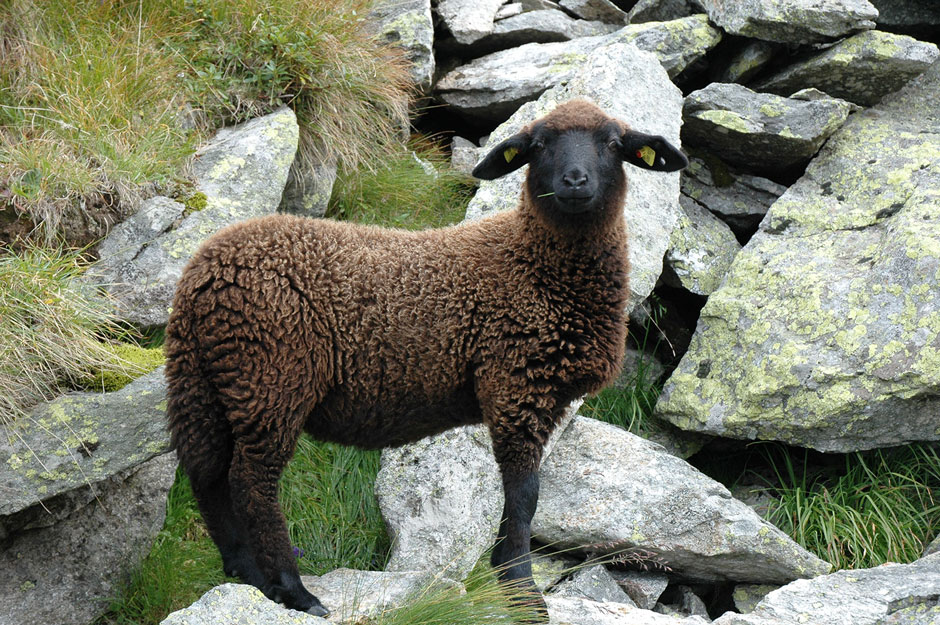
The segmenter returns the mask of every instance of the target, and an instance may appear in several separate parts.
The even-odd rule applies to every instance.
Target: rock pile
[[[940,13],[932,3],[883,0],[638,0],[382,0],[370,17],[377,35],[404,49],[412,61],[414,82],[425,97],[445,105],[456,131],[454,157],[471,168],[482,146],[505,138],[561,101],[585,96],[642,131],[664,135],[691,154],[691,166],[680,174],[654,175],[631,168],[626,214],[631,232],[631,317],[648,315],[650,297],[702,313],[679,315],[657,416],[682,430],[705,436],[778,441],[825,451],[849,451],[940,439],[940,66]],[[721,486],[657,444],[573,413],[542,463],[542,496],[533,527],[537,539],[569,559],[547,554],[536,567],[556,574],[541,577],[553,623],[625,625],[639,623],[786,625],[800,623],[937,623],[940,591],[940,556],[928,555],[914,563],[829,574],[830,565],[805,551]],[[376,489],[394,541],[389,572],[339,571],[307,581],[342,621],[391,609],[432,581],[456,587],[490,545],[502,506],[500,482],[484,430],[471,427],[385,453]],[[163,325],[179,269],[199,243],[226,223],[277,210],[309,210],[333,183],[329,166],[310,187],[291,166],[297,143],[297,123],[286,109],[221,134],[200,152],[196,170],[200,202],[153,199],[100,246],[100,274],[111,283],[127,320],[145,326]],[[314,617],[286,612],[249,587],[226,584],[164,621],[171,624],[222,622],[320,622]],[[515,205],[521,179],[518,175],[480,185],[466,216],[472,220]],[[35,500],[2,510],[0,538],[15,546],[33,540]],[[16,549],[0,552],[8,576],[4,597],[26,597],[35,586],[54,584],[26,571]],[[0,465],[50,488],[55,471],[22,471],[20,451],[0,446]],[[88,458],[76,451],[93,488],[104,481],[97,438]],[[1,623],[34,623],[44,606],[0,614]],[[92,494],[53,498],[72,512]],[[582,567],[581,562],[604,555],[618,565]],[[46,622],[86,622],[92,616],[61,617],[50,612]],[[160,420],[160,402],[134,412]],[[82,437],[67,449],[90,449]],[[151,442],[156,460],[166,441]]]

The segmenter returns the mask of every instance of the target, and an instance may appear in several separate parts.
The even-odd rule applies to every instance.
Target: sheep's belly
[[[433,400],[415,396],[385,400],[355,401],[338,393],[327,396],[307,419],[306,430],[315,438],[370,449],[400,446],[455,427],[480,422],[481,418],[477,401],[471,390],[465,389],[454,393],[448,397]]]

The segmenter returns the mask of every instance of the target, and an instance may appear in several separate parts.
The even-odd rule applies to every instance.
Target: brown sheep
[[[179,282],[166,335],[169,430],[211,535],[220,550],[226,574],[236,575],[291,608],[323,616],[328,611],[302,585],[277,496],[278,480],[303,430],[316,439],[374,449],[404,444],[458,426],[483,422],[489,427],[504,486],[505,507],[492,562],[504,580],[544,613],[544,603],[532,584],[529,556],[530,522],[536,508],[541,450],[568,403],[607,384],[618,372],[625,347],[628,260],[623,204],[627,187],[622,161],[648,169],[672,172],[687,165],[684,155],[662,138],[638,133],[584,100],[566,103],[492,149],[473,174],[490,180],[530,164],[518,208],[480,221],[437,230],[410,232],[280,215],[246,221],[218,232],[197,251]]]

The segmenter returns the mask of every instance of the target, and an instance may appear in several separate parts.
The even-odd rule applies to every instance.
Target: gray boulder
[[[248,585],[228,583],[214,588],[206,592],[200,599],[190,606],[172,613],[163,620],[159,625],[218,625],[224,623],[243,625],[327,625],[331,621],[302,612],[289,609],[265,597],[256,587]]]
[[[222,228],[245,219],[274,213],[280,203],[290,167],[296,153],[299,133],[294,113],[287,107],[235,127],[220,130],[212,140],[197,152],[193,170],[197,190],[205,196],[205,205],[184,216],[178,224],[156,234],[155,226],[166,224],[167,218],[152,222],[142,232],[148,239],[131,244],[126,241],[126,230],[121,230],[121,241],[114,244],[104,242],[103,248],[117,250],[113,255],[101,255],[100,261],[91,269],[97,281],[109,285],[108,290],[116,300],[117,312],[124,320],[145,327],[165,325],[176,284],[187,261],[204,240]],[[164,207],[161,216],[172,211]]]
[[[669,22],[630,25],[608,35],[581,38],[566,42],[533,43],[493,53],[474,60],[447,73],[437,83],[436,90],[439,98],[456,111],[466,116],[491,120],[503,120],[517,110],[521,104],[535,99],[546,90],[571,78],[594,50],[611,44],[633,42],[638,48],[655,53],[671,77],[675,76],[696,59],[700,58],[720,41],[721,32],[709,25],[703,14]],[[628,90],[632,97],[643,96],[642,86],[632,84]]]
[[[512,117],[493,132],[488,144],[493,145],[519,131],[524,125],[554,109],[556,105],[574,98],[585,98],[594,102],[611,115],[623,119],[642,132],[662,135],[678,146],[679,120],[682,94],[669,81],[656,57],[629,44],[616,43],[595,50],[564,84],[551,89],[534,102],[522,106]],[[644,171],[634,167],[628,167],[629,190],[624,208],[630,234],[630,264],[631,309],[650,294],[662,270],[662,260],[678,217],[678,175]],[[516,207],[525,172],[524,168],[495,181],[483,181],[468,207],[467,219],[477,219],[493,211]],[[624,92],[632,93],[632,97],[623,97]]]
[[[666,270],[662,278],[665,284],[681,288],[698,295],[707,296],[716,290],[729,269],[734,258],[741,247],[730,228],[701,205],[683,194],[679,200],[681,211],[676,227],[673,232],[665,258]]]
[[[851,105],[838,99],[806,101],[755,92],[741,85],[729,83],[712,83],[706,87],[691,93],[686,97],[683,109],[683,141],[689,145],[706,149],[728,162],[759,173],[779,171],[806,163],[816,153],[827,138],[843,124],[851,111]]]
[[[796,91],[809,87],[817,88],[828,94],[865,106],[877,104],[884,96],[901,88],[912,79],[922,73],[940,56],[940,52],[935,44],[922,42],[907,36],[872,30],[859,33],[843,40],[817,55],[788,67],[756,84],[755,88],[783,95],[789,95]]]
[[[563,547],[579,547],[603,554],[636,549],[651,552],[654,561],[666,566],[677,575],[696,580],[728,580],[778,583],[828,572],[830,565],[810,554],[776,528],[762,520],[744,504],[733,499],[725,487],[703,475],[683,461],[666,453],[660,446],[611,425],[576,416],[540,469],[540,502],[533,521],[533,535],[540,541]]]
[[[692,3],[688,0],[639,0],[630,10],[627,17],[627,23],[634,24],[657,21],[668,21],[690,16],[693,12]]]
[[[380,470],[375,481],[375,492],[393,545],[387,566],[388,571],[441,570],[445,575],[459,579],[465,578],[486,549],[494,543],[503,505],[502,482],[492,451],[490,437],[483,425],[455,429],[402,447],[383,450]]]
[[[379,0],[373,4],[369,19],[374,30],[380,39],[403,50],[410,62],[410,73],[413,81],[420,91],[426,93],[430,90],[435,68],[434,49],[433,51],[434,35],[430,0]]]
[[[928,619],[936,618],[937,598],[940,594],[940,557],[932,556],[909,564],[889,564],[869,569],[846,570],[808,580],[798,580],[770,593],[748,614],[727,613],[715,621],[715,625],[787,625],[811,622],[829,625],[887,625],[891,623],[932,623],[936,620],[917,620],[926,613]]]
[[[341,568],[319,576],[302,576],[303,585],[331,611],[330,621],[358,623],[378,617],[387,612],[403,606],[425,592],[451,589],[461,594],[465,592],[463,584],[428,572],[397,572],[365,571]]]
[[[940,5],[934,0],[870,0],[879,12],[876,22],[880,28],[893,32],[897,32],[919,37],[928,37],[937,33],[940,28]]]
[[[682,171],[680,181],[682,194],[708,210],[727,224],[736,235],[742,238],[748,238],[753,234],[773,203],[786,191],[786,187],[768,179],[731,170],[718,161],[712,162],[713,171],[703,160],[692,157],[688,167]]]
[[[491,33],[473,44],[472,49],[475,53],[485,53],[514,47],[529,43],[542,43],[568,41],[574,39],[604,35],[615,31],[620,27],[605,22],[575,19],[559,9],[543,9],[524,12],[496,21]]]
[[[584,598],[547,595],[545,599],[548,607],[550,625],[706,625],[708,621],[699,616],[680,618],[660,614],[621,603],[592,601]]]
[[[73,393],[36,407],[22,423],[17,423],[15,435],[0,439],[0,554],[0,586],[5,608],[0,618],[4,625],[43,623],[82,624],[92,621],[108,609],[108,597],[117,594],[123,581],[148,551],[164,520],[166,496],[175,476],[176,460],[168,451],[168,437],[165,431],[165,404],[161,369],[113,393]]]
[[[631,598],[621,587],[616,580],[603,565],[596,565],[578,569],[571,577],[556,586],[551,593],[558,596],[579,597],[596,601],[606,601],[630,605],[635,605]]]
[[[645,610],[652,610],[670,582],[666,573],[649,571],[616,571],[612,574],[618,583],[638,607]]]
[[[878,11],[866,0],[829,0],[822,2],[811,0],[753,0],[745,2],[729,2],[722,0],[695,0],[704,9],[713,22],[729,33],[763,40],[787,43],[810,43],[827,41],[857,30],[874,28]]]
[[[725,281],[704,307],[690,348],[665,386],[655,412],[681,428],[741,439],[772,439],[826,451],[846,452],[940,438],[940,286],[937,282],[940,271],[940,209],[935,190],[940,187],[940,169],[936,166],[940,145],[940,61],[926,73],[876,107],[855,114],[830,140],[801,177],[772,207],[755,236],[737,256]]]
[[[780,588],[776,585],[760,584],[739,584],[734,587],[732,598],[735,606],[740,613],[747,614],[754,611],[757,605],[771,592]]]
[[[458,43],[468,45],[480,40],[492,32],[497,12],[506,0],[440,0],[437,4],[436,10],[444,25]]]
[[[609,0],[558,0],[559,4],[565,9],[580,18],[586,20],[605,21],[603,22],[622,24],[626,23],[627,14],[613,3]]]
[[[500,473],[493,454],[491,440],[484,425],[457,428],[402,447],[383,450],[380,469],[375,482],[375,491],[392,543],[392,549],[386,569],[390,571],[430,571],[461,580],[466,577],[483,554],[495,541],[504,501]],[[577,403],[568,409],[568,417],[556,430],[546,447],[545,456],[550,453],[553,445],[581,403]]]

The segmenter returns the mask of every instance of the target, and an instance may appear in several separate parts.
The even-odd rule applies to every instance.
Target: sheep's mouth
[[[580,213],[592,211],[595,207],[595,198],[593,194],[565,194],[567,195],[556,194],[555,197],[557,205],[562,212],[571,213]]]

